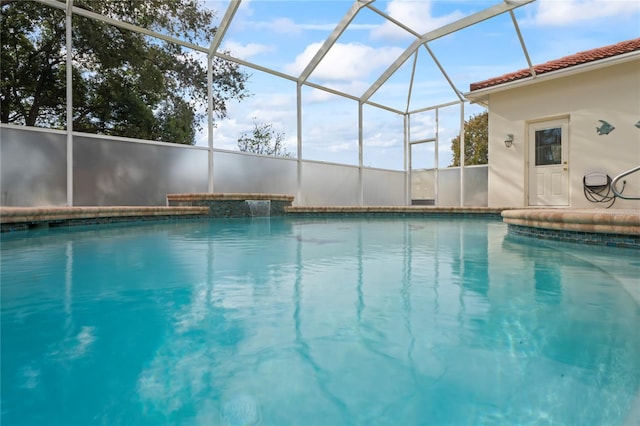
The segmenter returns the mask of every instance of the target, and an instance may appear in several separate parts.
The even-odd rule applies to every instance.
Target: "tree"
[[[274,130],[272,124],[259,124],[254,120],[254,128],[252,132],[244,132],[238,140],[239,151],[267,155],[279,156],[289,158],[293,158],[293,154],[285,150],[284,142],[284,133]]]
[[[465,130],[465,165],[488,164],[488,112],[484,112],[472,116],[466,121],[464,126]],[[453,161],[451,166],[460,166],[460,134],[451,140],[451,148],[453,152]]]
[[[207,92],[206,57],[177,45],[74,14],[73,19],[73,129],[79,131],[192,144],[205,115],[197,112],[205,109]],[[0,34],[2,41],[0,69],[0,121],[31,126],[66,128],[66,87],[65,12],[33,1],[0,0],[2,19]],[[74,0],[75,6],[193,43],[211,41],[217,29],[212,25],[213,12],[204,8],[199,0]],[[226,102],[232,99],[241,100],[248,95],[244,86],[248,76],[234,64],[216,57],[213,62],[214,83],[213,87],[215,116],[220,119],[226,116]]]

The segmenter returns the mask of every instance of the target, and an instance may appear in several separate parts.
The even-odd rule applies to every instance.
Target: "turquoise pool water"
[[[247,220],[239,219],[40,231],[1,236],[1,425],[161,425],[327,425],[370,424],[411,425],[513,424],[612,425],[625,423],[640,388],[640,306],[626,289],[640,276],[638,251],[544,242],[507,236],[505,224],[493,220],[423,219],[349,219],[276,218]]]

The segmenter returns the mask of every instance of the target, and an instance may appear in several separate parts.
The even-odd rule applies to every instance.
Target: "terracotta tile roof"
[[[640,49],[640,38],[625,41],[615,44],[577,53],[572,55],[567,56],[538,65],[534,65],[534,69],[537,75],[566,68],[615,56],[635,51]],[[470,84],[470,91],[482,89],[526,78],[531,76],[530,68],[526,68],[494,78]]]

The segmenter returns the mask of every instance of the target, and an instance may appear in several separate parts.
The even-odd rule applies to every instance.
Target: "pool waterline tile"
[[[583,244],[635,248],[640,248],[640,209],[571,209],[484,207],[389,206],[291,206],[294,196],[279,194],[229,193],[199,194],[168,194],[167,199],[168,206],[24,207],[0,207],[0,224],[2,232],[30,229],[36,227],[86,225],[132,221],[165,220],[178,220],[187,217],[246,217],[251,215],[245,200],[271,200],[271,216],[310,217],[314,216],[333,217],[414,217],[501,218],[509,227],[509,233],[533,238],[571,242]]]

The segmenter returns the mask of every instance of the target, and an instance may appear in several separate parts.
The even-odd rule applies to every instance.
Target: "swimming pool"
[[[1,388],[2,425],[181,424],[341,425],[346,424],[625,424],[640,387],[640,306],[625,289],[640,276],[638,250],[554,243],[507,236],[506,225],[494,219],[412,218],[260,218],[46,230],[1,236]]]

